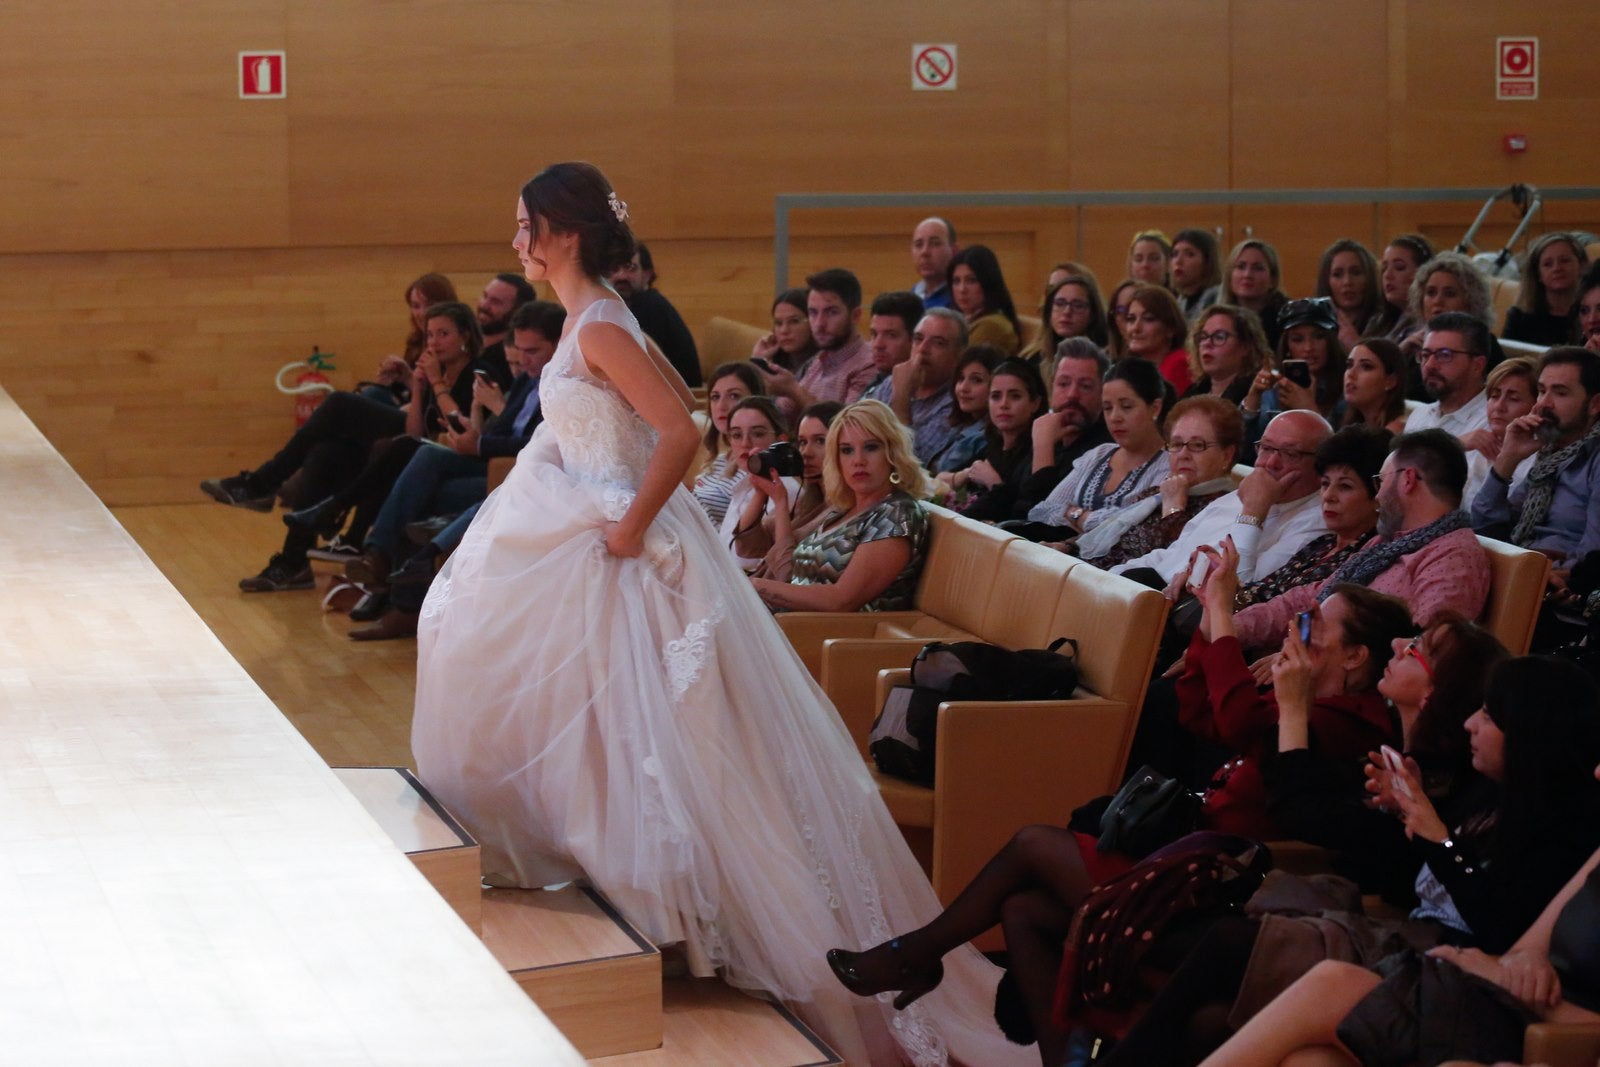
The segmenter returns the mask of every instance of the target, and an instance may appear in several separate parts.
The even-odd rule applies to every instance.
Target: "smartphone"
[[[1296,623],[1300,639],[1303,644],[1309,645],[1311,640],[1312,624],[1312,612],[1307,611],[1296,614]]]
[[[1379,751],[1385,766],[1391,773],[1391,779],[1392,787],[1395,792],[1408,798],[1412,798],[1413,794],[1405,775],[1405,771],[1403,759],[1395,749],[1387,745],[1381,745]]]
[[[750,362],[762,370],[768,373],[774,373],[775,369],[773,365],[767,361],[764,357],[751,357]]]
[[[1282,376],[1303,388],[1310,388],[1312,384],[1311,370],[1307,361],[1296,359],[1285,359],[1281,365]]]
[[[488,378],[488,372],[483,369],[475,369],[473,372],[476,377],[481,381],[487,382]]]
[[[458,433],[464,433],[467,428],[467,423],[459,411],[453,411],[445,414],[445,419],[454,430]]]

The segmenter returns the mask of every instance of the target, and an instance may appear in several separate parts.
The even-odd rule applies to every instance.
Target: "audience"
[[[747,572],[753,572],[762,562],[765,552],[742,552],[740,535],[747,525],[760,525],[778,498],[773,494],[769,494],[756,485],[750,458],[778,443],[789,443],[788,424],[774,403],[769,397],[751,396],[739,402],[729,416],[729,467],[746,475],[731,488],[728,506],[723,520],[719,525],[722,538],[730,547],[737,562]],[[784,501],[798,500],[803,483],[795,476],[779,476]],[[754,507],[755,515],[747,514]]]
[[[1408,233],[1395,236],[1384,249],[1380,269],[1380,284],[1383,301],[1376,319],[1369,331],[1396,342],[1404,341],[1420,324],[1409,313],[1412,282],[1419,268],[1435,255],[1432,244],[1419,234]]]
[[[1207,308],[1218,302],[1221,286],[1220,249],[1215,235],[1208,229],[1190,228],[1179,231],[1173,239],[1170,274],[1170,286],[1182,305],[1187,320],[1192,324],[1198,321]]]
[[[1490,333],[1480,317],[1454,310],[1429,318],[1414,360],[1420,369],[1423,387],[1431,402],[1412,409],[1405,426],[1407,432],[1440,427],[1460,439],[1487,427],[1487,399],[1484,389]],[[1487,476],[1488,466],[1476,453],[1469,459],[1469,475],[1463,498],[1471,503]],[[1421,273],[1413,290],[1424,280]]]
[[[959,431],[952,417],[957,410],[952,385],[958,361],[966,348],[967,325],[960,313],[949,308],[935,308],[920,317],[910,333],[910,358],[895,366],[889,377],[868,391],[866,398],[879,400],[889,405],[899,419],[913,430],[915,456],[924,466],[933,469],[938,458],[945,453]]]
[[[953,307],[966,316],[971,344],[993,345],[1009,359],[1019,352],[1021,330],[1014,304],[997,258],[991,249],[983,245],[961,247],[950,260],[949,281]]]
[[[1461,440],[1470,453],[1475,452],[1491,465],[1497,458],[1504,443],[1505,431],[1511,422],[1532,411],[1538,389],[1539,361],[1531,357],[1524,356],[1507,359],[1490,371],[1485,383],[1487,427],[1467,433]],[[1534,461],[1534,456],[1528,456],[1518,465],[1511,480],[1514,485],[1522,479]],[[1470,508],[1474,501],[1468,500],[1465,504]]]
[[[1579,287],[1578,301],[1575,310],[1575,322],[1573,342],[1600,353],[1600,264],[1594,264],[1586,271]]]
[[[533,286],[520,273],[507,272],[496,274],[485,286],[475,311],[482,338],[482,349],[478,357],[488,368],[493,379],[502,389],[509,388],[512,378],[512,373],[504,348],[504,342],[509,334],[511,317],[517,308],[538,298]]]
[[[1270,367],[1271,354],[1260,326],[1254,314],[1230,305],[1214,304],[1205,311],[1190,339],[1189,372],[1194,381],[1185,396],[1207,395],[1218,397],[1245,408],[1252,416],[1260,413],[1260,393],[1253,388],[1259,369]],[[1251,411],[1248,402],[1253,392],[1256,398],[1255,410]]]
[[[1013,511],[1032,516],[1032,510],[1050,494],[1083,454],[1112,440],[1103,416],[1102,387],[1111,363],[1105,351],[1083,336],[1064,340],[1056,350],[1048,411],[1035,419],[1032,432],[1032,471],[1020,489]]]
[[[1108,328],[1107,350],[1113,361],[1119,361],[1127,356],[1126,337],[1127,316],[1130,310],[1130,301],[1134,290],[1141,284],[1130,279],[1125,279],[1113,289],[1107,302]]]
[[[388,354],[380,363],[375,382],[358,387],[358,392],[372,399],[386,401],[402,407],[409,398],[412,368],[427,346],[426,309],[434,304],[458,301],[454,284],[445,275],[430,272],[420,276],[407,288],[405,296],[410,318],[411,330],[406,340],[402,354]]]
[[[1161,230],[1145,230],[1136,234],[1130,245],[1126,264],[1128,276],[1139,283],[1165,287],[1169,286],[1172,247]]]
[[[1398,344],[1385,338],[1374,336],[1359,340],[1349,354],[1343,378],[1344,426],[1369,425],[1386,428],[1394,433],[1402,433],[1412,408],[1406,398],[1407,369],[1405,358]]]
[[[797,411],[824,399],[847,405],[860,397],[878,375],[870,349],[857,332],[862,296],[861,285],[854,274],[841,268],[830,268],[807,277],[807,312],[811,335],[818,351],[798,375],[782,368],[762,369],[767,393],[790,400]]]
[[[973,519],[992,521],[1014,517],[1017,497],[1032,471],[1032,422],[1044,412],[1047,400],[1045,386],[1036,367],[1021,360],[1007,359],[994,368],[990,383],[987,443],[979,458],[964,470],[940,474],[938,478],[958,493],[951,505]]]
[[[760,371],[749,363],[725,363],[714,369],[708,380],[707,405],[708,425],[704,439],[704,450],[700,458],[692,489],[694,495],[714,524],[720,525],[726,513],[731,490],[745,476],[743,471],[733,469],[728,461],[728,420],[734,408],[747,397],[766,395],[766,384]]]
[[[891,371],[911,358],[913,344],[912,335],[923,316],[923,306],[919,298],[909,291],[882,293],[872,301],[869,311],[868,342],[876,377],[863,395],[888,403]]]
[[[885,404],[865,399],[840,411],[829,428],[823,470],[824,493],[830,510],[816,529],[793,547],[789,581],[757,577],[750,580],[765,603],[774,610],[841,611],[886,611],[910,608],[927,547],[928,516],[922,501],[929,493],[927,478],[911,451],[910,433]]]
[[[1112,440],[1082,451],[1050,494],[1026,513],[1028,521],[1048,527],[1032,539],[1058,540],[1079,536],[1161,483],[1170,472],[1162,427],[1167,409],[1165,386],[1154,366],[1141,360],[1127,360],[1111,366],[1099,388],[1104,426]]]
[[[1315,296],[1329,298],[1336,315],[1338,340],[1346,348],[1353,346],[1367,333],[1381,313],[1383,298],[1377,265],[1370,251],[1356,240],[1342,239],[1335,242],[1324,252],[1318,268]]]
[[[1240,556],[1239,579],[1246,584],[1281,567],[1314,537],[1326,532],[1318,502],[1318,476],[1315,464],[1317,451],[1333,432],[1327,422],[1314,412],[1292,411],[1282,413],[1269,424],[1258,448],[1258,462],[1236,491],[1216,500],[1189,523],[1176,542],[1112,568],[1117,574],[1147,568],[1159,576],[1158,588],[1186,571],[1197,549],[1230,538]]]
[[[1069,274],[1047,285],[1040,313],[1041,324],[1039,335],[1019,353],[1021,357],[1039,365],[1042,376],[1052,373],[1055,354],[1062,341],[1075,337],[1084,337],[1103,348],[1107,341],[1107,325],[1106,312],[1097,285],[1091,276]]]
[[[1419,268],[1412,282],[1408,314],[1415,323],[1426,324],[1438,316],[1450,312],[1463,313],[1482,323],[1486,341],[1483,348],[1486,360],[1485,372],[1500,360],[1501,354],[1493,337],[1494,319],[1489,281],[1477,264],[1461,253],[1445,252],[1437,255]],[[1402,348],[1412,354],[1423,344],[1424,329],[1416,329],[1401,342]]]
[[[760,360],[798,375],[816,351],[807,319],[807,289],[794,288],[782,292],[774,301],[771,308],[772,331],[757,341],[751,353],[752,361]]]
[[[952,403],[949,420],[952,433],[946,444],[926,461],[927,469],[939,474],[965,470],[975,461],[987,445],[989,400],[989,388],[994,368],[1004,361],[1001,353],[990,345],[969,346],[957,361],[950,388]]]
[[[672,303],[654,287],[658,277],[650,251],[643,242],[638,242],[634,255],[629,262],[613,273],[610,279],[612,286],[623,299],[648,338],[654,341],[668,361],[690,387],[699,387],[702,383],[698,351],[692,334]]]
[[[1505,339],[1543,346],[1565,345],[1572,340],[1574,312],[1580,277],[1589,261],[1585,246],[1570,233],[1556,232],[1543,235],[1532,242],[1520,265],[1521,282],[1517,303],[1507,311],[1501,336]]]
[[[1154,364],[1179,396],[1190,387],[1189,355],[1185,346],[1188,338],[1189,326],[1175,297],[1166,288],[1139,283],[1128,296],[1128,310],[1124,320],[1125,357],[1144,359]]]
[[[1246,417],[1247,460],[1253,457],[1253,446],[1263,427],[1281,410],[1314,410],[1334,424],[1342,422],[1343,382],[1346,354],[1337,336],[1337,321],[1331,300],[1322,297],[1290,301],[1282,306],[1278,315],[1279,338],[1276,349],[1277,368],[1257,373],[1241,405]]]
[[[1270,348],[1277,348],[1279,336],[1278,312],[1288,299],[1281,289],[1281,269],[1277,251],[1270,243],[1250,237],[1234,247],[1224,267],[1220,301],[1255,312],[1262,325]]]
[[[955,229],[947,219],[929,216],[915,227],[912,237],[912,254],[914,267],[919,278],[912,291],[921,299],[925,308],[952,307],[952,301],[949,283],[949,267],[951,258],[957,250]]]
[[[833,402],[819,402],[801,414],[794,439],[803,464],[800,491],[791,494],[788,480],[751,474],[749,482],[761,492],[747,500],[733,540],[735,556],[761,560],[751,572],[754,576],[788,582],[792,568],[793,545],[815,530],[826,515],[827,505],[822,484],[828,429],[843,406]]]

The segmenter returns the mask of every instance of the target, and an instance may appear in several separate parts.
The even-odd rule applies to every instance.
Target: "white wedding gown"
[[[531,888],[585,876],[655,943],[683,942],[693,972],[771,993],[798,1012],[853,1064],[1033,1064],[1037,1055],[1002,1038],[990,1015],[999,971],[968,945],[947,956],[944,984],[906,1011],[843,990],[823,959],[828,947],[863,948],[926,923],[939,909],[937,898],[886,809],[843,725],[686,489],[677,488],[649,529],[644,556],[629,560],[607,554],[601,528],[624,513],[652,454],[656,434],[611,386],[590,376],[577,345],[587,322],[615,322],[644,343],[636,322],[620,302],[604,299],[579,314],[541,378],[543,422],[505,483],[490,497],[431,589],[421,615],[413,748],[421,779],[478,838],[487,875]]]

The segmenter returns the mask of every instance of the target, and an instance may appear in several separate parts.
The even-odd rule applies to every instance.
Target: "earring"
[[[897,470],[891,470],[888,480],[890,484],[898,486],[903,482],[901,476]]]

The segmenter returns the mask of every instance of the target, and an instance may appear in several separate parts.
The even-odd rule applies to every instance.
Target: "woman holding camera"
[[[775,610],[846,611],[884,611],[910,608],[927,546],[928,516],[921,502],[932,487],[913,454],[909,430],[880,401],[862,400],[841,410],[828,432],[823,470],[824,493],[830,510],[818,528],[795,546],[789,582],[751,578],[762,601]]]
[[[752,470],[749,483],[755,492],[744,500],[731,542],[736,558],[757,560],[757,565],[747,569],[753,576],[787,581],[791,572],[794,544],[815,530],[828,512],[823,486],[823,470],[829,426],[844,406],[831,400],[812,404],[802,412],[794,438],[794,449],[800,460],[799,488],[795,491],[790,477],[772,477],[763,461],[759,470]]]
[[[775,403],[770,398],[756,396],[743,399],[733,409],[728,419],[729,468],[749,475],[734,484],[720,531],[723,541],[730,546],[739,565],[749,573],[761,563],[763,552],[747,554],[740,550],[738,535],[746,520],[746,510],[754,510],[753,523],[760,526],[764,512],[771,510],[773,498],[759,490],[753,481],[756,474],[771,474],[783,483],[785,496],[797,499],[801,486],[799,477],[803,470],[799,454],[791,444],[787,425]]]

